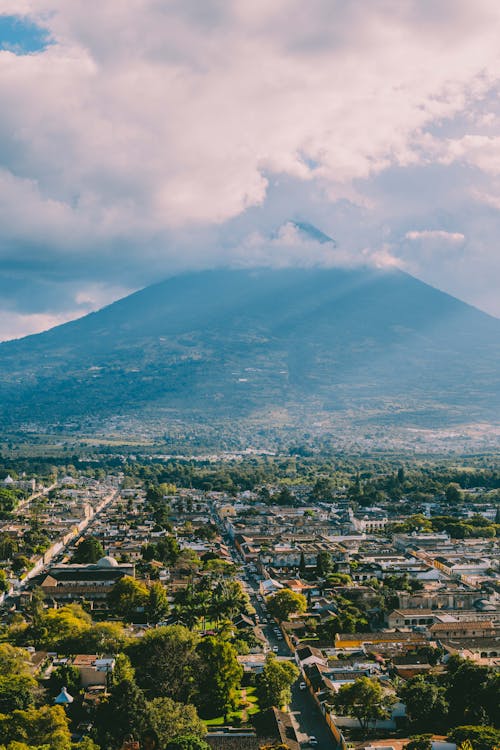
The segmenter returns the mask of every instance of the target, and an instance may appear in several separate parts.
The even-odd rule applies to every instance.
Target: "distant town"
[[[500,745],[500,574],[498,536],[500,528],[500,473],[494,457],[452,463],[435,459],[404,464],[379,458],[353,463],[299,456],[248,454],[220,459],[216,456],[143,458],[129,454],[68,460],[3,456],[0,469],[0,598],[1,602],[0,743],[11,749],[28,746],[88,750],[121,747],[151,730],[164,748],[258,749],[263,748],[388,748],[414,750],[492,750]]]

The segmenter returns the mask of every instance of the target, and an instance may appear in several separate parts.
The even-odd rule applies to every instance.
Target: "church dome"
[[[109,556],[106,556],[102,558],[96,563],[97,567],[103,568],[116,567],[118,566],[118,562],[113,557]]]

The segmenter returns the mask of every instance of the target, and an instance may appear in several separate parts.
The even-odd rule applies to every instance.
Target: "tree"
[[[419,729],[430,729],[436,733],[445,729],[448,707],[445,688],[439,686],[422,675],[417,675],[406,682],[401,689],[399,695],[406,706],[408,717],[412,727]]]
[[[290,490],[285,484],[280,489],[278,493],[272,496],[272,502],[276,504],[285,506],[294,505],[296,501],[295,497]]]
[[[179,558],[181,551],[181,549],[177,540],[174,536],[168,535],[160,540],[156,545],[156,553],[155,558],[167,564],[175,564]]]
[[[29,636],[33,630],[36,645],[43,645],[47,648],[54,650],[71,650],[71,644],[90,629],[91,619],[90,615],[77,604],[69,604],[57,610],[50,609],[33,620],[33,624],[27,631]]]
[[[124,653],[118,653],[115,657],[115,666],[111,676],[112,685],[116,686],[123,681],[135,682],[135,671],[128,656]]]
[[[491,726],[465,725],[456,727],[450,732],[448,739],[458,745],[462,745],[467,740],[472,744],[473,750],[491,750],[500,747],[500,730]]]
[[[307,599],[302,595],[286,588],[279,591],[267,600],[268,612],[280,622],[288,620],[291,614],[304,613],[307,608]]]
[[[157,582],[152,585],[149,592],[147,607],[147,619],[149,623],[157,624],[165,619],[169,612],[170,607],[165,589],[162,584]]]
[[[269,708],[274,706],[280,708],[290,702],[291,696],[291,687],[298,677],[300,673],[296,665],[288,661],[279,661],[274,654],[270,654],[267,658],[262,672],[256,677],[256,683],[257,693],[259,697],[259,704],[262,709]]]
[[[302,574],[307,571],[306,570],[306,563],[304,553],[302,550],[300,557],[299,568],[300,573]]]
[[[500,713],[498,709],[500,704],[500,672],[489,673],[489,675],[484,684],[480,695],[480,699],[487,717],[490,723],[500,727]]]
[[[65,664],[56,668],[51,672],[48,684],[48,688],[50,693],[53,698],[57,696],[63,687],[67,688],[69,693],[73,696],[77,695],[81,689],[80,673],[78,669],[70,664]]]
[[[29,674],[25,672],[18,673],[12,672],[5,675],[0,675],[0,714],[8,714],[18,709],[22,710],[27,708],[34,703],[37,686],[36,680]]]
[[[98,622],[92,624],[89,628],[73,641],[71,649],[71,653],[116,653],[122,652],[128,641],[123,625],[118,622]]]
[[[133,620],[137,613],[146,606],[149,594],[148,590],[144,584],[129,576],[124,576],[116,582],[108,596],[108,601],[111,609],[126,620]]]
[[[167,744],[166,750],[210,750],[210,746],[202,739],[193,735],[184,735],[176,738]]]
[[[148,703],[148,714],[150,725],[157,733],[162,747],[179,735],[187,735],[201,737],[205,735],[205,726],[198,716],[196,709],[193,705],[181,703],[174,701],[169,698],[164,697],[154,699]]]
[[[112,691],[108,700],[100,703],[95,715],[95,724],[97,731],[97,736],[99,744],[104,747],[120,747],[124,737],[129,734],[141,734],[148,726],[148,709],[144,694],[133,681],[123,679]]]
[[[226,617],[230,619],[249,606],[249,597],[243,589],[240,582],[232,580],[223,580],[218,582],[213,591],[210,608],[212,616],[218,621],[221,617]]]
[[[136,643],[131,644],[127,652],[136,671],[137,684],[146,691],[148,697],[168,697],[176,701],[189,702],[196,692],[197,677],[200,667],[200,659],[195,647],[199,644],[199,637],[181,625],[174,625],[150,630]]]
[[[316,572],[318,577],[322,578],[328,576],[333,570],[334,566],[332,557],[330,553],[326,551],[322,551],[317,555],[316,562]]]
[[[234,707],[236,698],[236,690],[239,686],[243,675],[243,669],[237,659],[237,652],[230,643],[218,640],[213,637],[207,637],[200,642],[197,648],[197,653],[200,657],[201,669],[197,676],[198,686],[197,706],[207,715],[214,716],[222,714],[226,716],[229,710]]]
[[[415,735],[410,737],[410,741],[403,746],[403,750],[432,750],[432,733],[427,733],[425,734]]]
[[[456,483],[452,482],[447,485],[445,490],[445,494],[446,498],[449,503],[458,503],[462,502],[463,498],[463,492],[460,486]]]
[[[473,724],[487,723],[490,703],[488,696],[487,687],[492,676],[492,671],[485,667],[475,664],[471,660],[455,659],[451,658],[448,663],[449,683],[446,696],[449,703],[449,710],[451,723],[456,725],[465,720]],[[496,705],[498,707],[498,691]],[[493,708],[496,714],[497,708]]]
[[[371,722],[375,723],[377,719],[384,719],[389,717],[391,709],[395,702],[394,696],[388,695],[377,680],[364,676],[350,683],[341,686],[334,698],[334,706],[337,713],[355,717],[359,722],[361,728],[366,732]]]
[[[95,563],[104,556],[104,549],[100,541],[94,537],[87,537],[80,542],[73,556],[72,560],[74,563],[85,564]]]
[[[32,565],[28,557],[24,555],[17,555],[12,562],[12,569],[14,573],[18,576],[25,571],[29,569]]]
[[[9,588],[9,584],[7,575],[5,571],[1,569],[0,570],[0,594],[8,591]]]
[[[6,533],[2,533],[0,536],[0,560],[6,561],[11,559],[17,553],[18,549],[18,545],[16,541]]]
[[[318,477],[315,482],[311,494],[314,499],[321,502],[326,502],[332,500],[333,487],[333,480],[329,477]]]
[[[72,744],[72,750],[102,750],[89,736],[85,736],[77,743]]]
[[[27,673],[28,669],[27,662],[27,652],[23,649],[15,647],[7,643],[2,643],[0,646],[0,675],[5,676],[15,673]]]
[[[70,750],[71,744],[71,738],[68,719],[63,708],[59,706],[44,706],[37,708],[31,707],[25,710],[15,710],[10,717],[4,717],[0,722],[0,742],[5,744],[18,742],[27,743],[31,746],[45,746],[51,750]]]

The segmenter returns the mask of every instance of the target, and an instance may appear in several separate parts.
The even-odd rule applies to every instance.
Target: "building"
[[[40,585],[47,599],[51,599],[58,603],[66,603],[82,600],[90,601],[94,608],[106,608],[106,599],[116,582],[125,576],[135,577],[135,568],[133,564],[127,563],[118,563],[113,557],[107,556],[102,558],[96,564],[60,564],[52,566],[42,580]]]

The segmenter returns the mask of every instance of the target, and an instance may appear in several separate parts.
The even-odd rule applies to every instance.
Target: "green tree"
[[[128,654],[136,671],[137,684],[146,691],[148,697],[167,697],[180,702],[192,702],[191,699],[196,692],[197,678],[200,668],[200,659],[196,649],[200,639],[197,635],[181,625],[175,625],[149,630],[137,643],[133,643],[128,649]]]
[[[142,733],[148,726],[149,717],[147,704],[143,693],[133,681],[125,680],[114,687],[108,700],[100,702],[95,715],[95,724],[97,732],[97,738],[100,745],[104,747],[119,748],[125,736],[131,733],[137,735]]]
[[[412,727],[418,729],[429,729],[435,732],[444,731],[446,724],[448,707],[445,688],[439,686],[422,675],[418,675],[406,681],[399,693],[400,697],[406,706],[408,717]]]
[[[18,545],[16,541],[12,537],[5,533],[1,533],[0,536],[0,560],[6,561],[11,560],[18,550]]]
[[[459,503],[463,501],[463,492],[459,484],[452,482],[447,485],[445,491],[445,495],[448,502],[453,503]]]
[[[26,709],[34,703],[37,687],[37,682],[31,675],[24,672],[19,673],[11,672],[10,674],[0,675],[0,714],[9,714],[18,709]]]
[[[53,650],[66,650],[66,646],[76,640],[91,628],[91,616],[78,605],[70,604],[57,610],[49,609],[33,621],[34,639],[38,644]],[[28,637],[32,634],[29,628],[27,632]]]
[[[339,714],[355,717],[364,731],[368,729],[369,725],[379,719],[384,719],[390,716],[391,709],[395,702],[395,698],[384,691],[380,683],[375,679],[363,676],[350,683],[341,686],[334,698],[334,707]]]
[[[332,494],[334,489],[333,481],[331,477],[318,477],[316,480],[312,490],[312,497],[316,500],[322,502],[331,502],[332,498]]]
[[[111,676],[111,681],[114,686],[118,685],[121,681],[135,682],[135,671],[128,656],[124,653],[118,653],[115,657],[115,666]]]
[[[72,750],[102,750],[89,736],[85,736],[77,743],[72,743]]]
[[[410,737],[410,741],[403,746],[403,750],[432,750],[432,733],[428,733],[424,734],[415,735]]]
[[[71,737],[69,727],[69,722],[64,710],[61,706],[44,706],[38,708],[30,707],[25,710],[16,710],[9,716],[0,716],[0,742],[7,744],[13,742],[29,743],[30,747],[45,746],[51,750],[71,750]]]
[[[164,620],[168,615],[170,608],[165,588],[162,584],[157,582],[152,585],[149,591],[147,607],[147,619],[149,623],[156,624]]]
[[[70,664],[66,664],[55,668],[51,673],[47,686],[52,697],[56,697],[60,692],[62,687],[66,687],[69,693],[74,697],[81,691],[81,685],[80,674],[79,670]]]
[[[80,542],[73,556],[72,560],[74,563],[85,564],[95,563],[104,556],[104,549],[100,541],[94,537],[87,537]]]
[[[322,578],[328,576],[333,570],[334,566],[332,557],[330,553],[326,551],[322,551],[317,555],[316,562],[316,572],[317,576]]]
[[[114,585],[108,596],[109,607],[117,614],[121,616],[126,620],[133,620],[139,611],[144,608],[147,604],[149,593],[145,585],[130,576],[124,576]]]
[[[229,710],[235,706],[236,696],[236,691],[240,684],[243,673],[243,669],[237,659],[237,652],[230,643],[211,637],[206,637],[198,644],[197,651],[200,658],[201,670],[197,675],[198,689],[197,704],[204,714],[210,716],[216,716],[222,713],[225,717]]]
[[[9,584],[7,574],[4,570],[0,569],[0,594],[8,591],[9,587]]]
[[[458,746],[468,740],[472,744],[473,750],[493,750],[500,747],[500,730],[492,726],[466,725],[455,727],[449,734],[448,739],[453,742]]]
[[[166,750],[210,750],[210,746],[202,739],[193,735],[184,735],[176,738],[167,744]]]
[[[72,653],[94,653],[98,654],[107,653],[119,653],[125,648],[128,642],[128,638],[122,624],[118,622],[98,622],[93,624],[73,641],[69,650]]]
[[[300,573],[302,574],[307,571],[306,570],[306,563],[304,553],[302,550],[300,557],[299,568]]]
[[[449,703],[450,722],[455,725],[465,720],[473,724],[487,723],[488,717],[487,695],[486,688],[492,676],[491,670],[476,664],[469,660],[450,659],[448,665],[449,683],[446,696]]]
[[[174,701],[169,698],[164,697],[154,699],[148,703],[148,716],[151,727],[157,732],[160,742],[160,746],[164,747],[167,743],[180,735],[188,735],[202,737],[206,734],[205,726],[198,716],[195,706]]]
[[[286,588],[279,591],[267,600],[268,612],[280,622],[288,620],[291,614],[304,613],[307,609],[307,599],[302,595]]]
[[[178,560],[181,553],[181,549],[177,540],[174,536],[168,535],[159,540],[156,546],[156,559],[170,565],[175,564]]]
[[[12,562],[12,569],[14,573],[18,576],[32,567],[32,564],[29,558],[25,555],[17,555]]]
[[[249,598],[243,589],[239,581],[231,580],[221,580],[216,585],[212,593],[210,604],[210,610],[213,617],[218,620],[224,617],[231,619],[238,613],[247,609],[249,602]]]
[[[256,678],[256,687],[261,709],[270,708],[274,706],[279,708],[289,704],[291,697],[291,687],[298,677],[300,673],[296,665],[288,661],[279,661],[274,654],[270,654],[267,658],[262,672]]]
[[[8,643],[2,643],[0,646],[0,676],[7,676],[11,674],[17,674],[28,673],[27,652],[23,649],[15,647]]]

